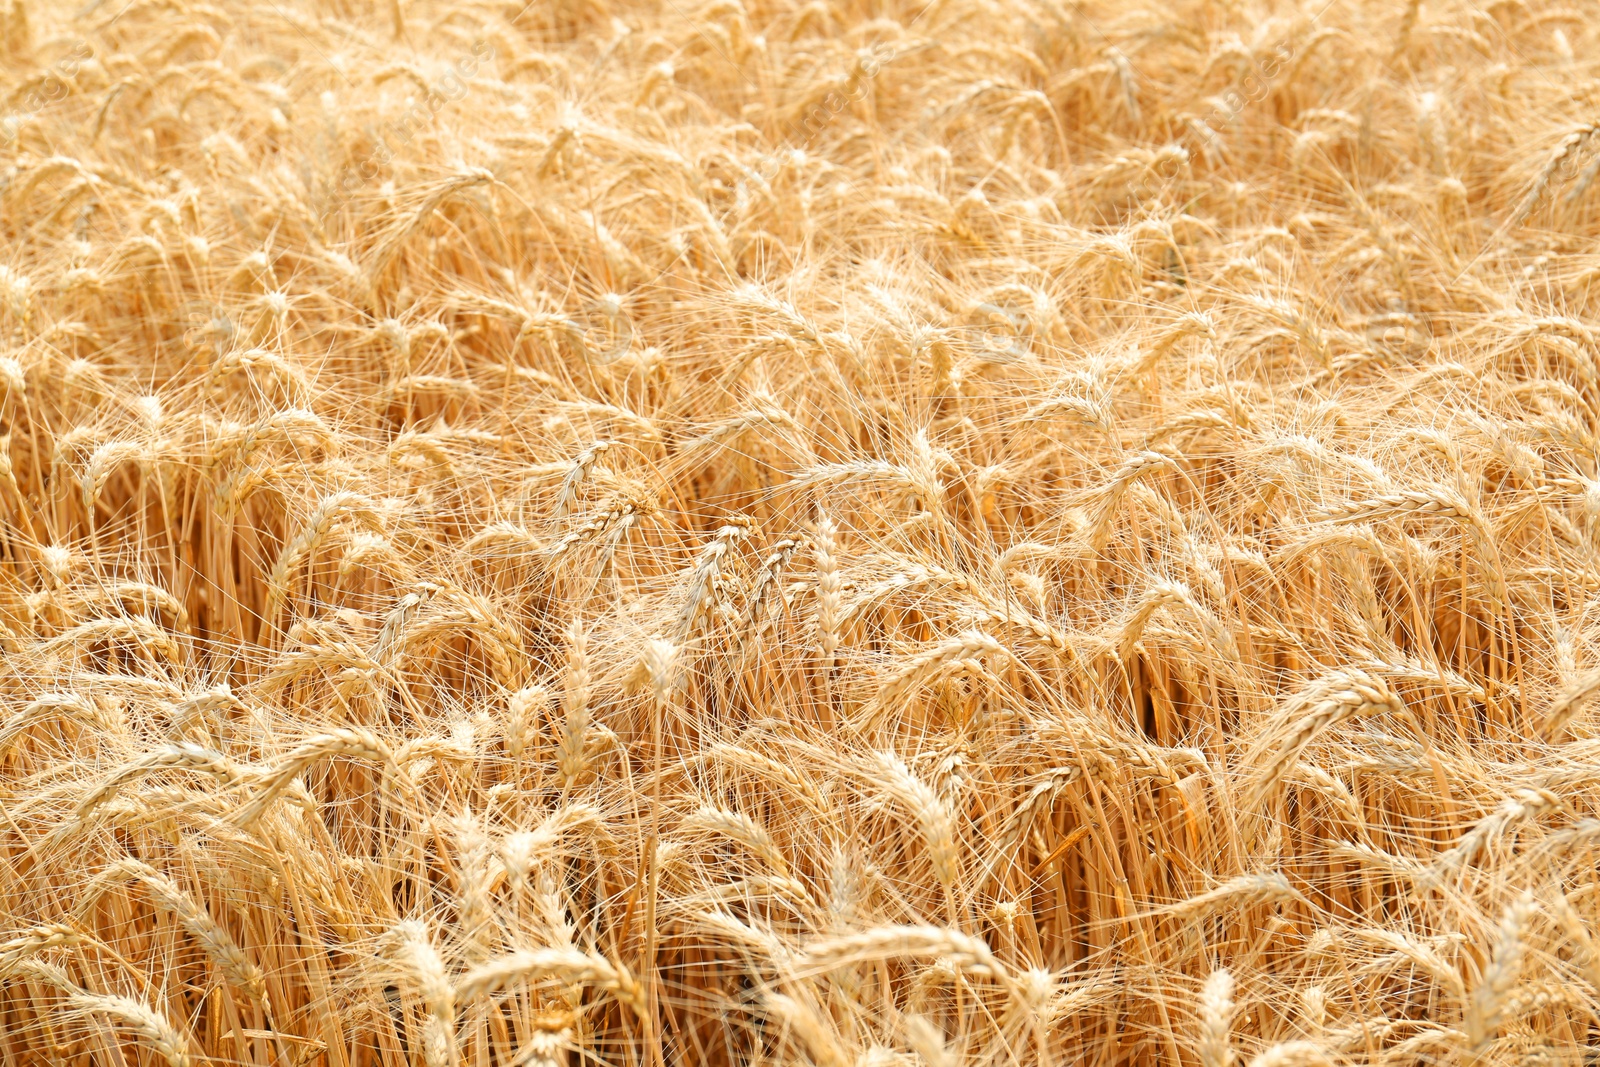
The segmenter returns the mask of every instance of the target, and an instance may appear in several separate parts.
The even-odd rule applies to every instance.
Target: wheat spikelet
[[[390,748],[369,731],[341,729],[308,739],[293,750],[273,768],[262,776],[252,799],[234,814],[233,821],[241,827],[248,827],[258,819],[277,796],[281,794],[297,776],[314,763],[322,759],[341,756],[389,764],[394,764],[394,754]]]
[[[1226,969],[1219,969],[1209,975],[1201,989],[1199,1004],[1199,1030],[1197,1042],[1197,1053],[1203,1067],[1230,1067],[1236,1057],[1229,1037],[1235,1007],[1233,1000],[1234,979]]]
[[[1356,827],[1365,827],[1366,821],[1358,802],[1347,785],[1334,775],[1316,766],[1302,763],[1298,763],[1291,768],[1286,776],[1289,780],[1305,782],[1327,799]]]
[[[177,769],[190,771],[212,777],[224,786],[237,786],[248,780],[245,771],[219,752],[198,745],[183,743],[156,749],[125,765],[104,779],[78,803],[76,813],[79,822],[87,821],[96,808],[110,800],[127,784],[151,774]]]
[[[581,546],[598,540],[603,536],[615,544],[639,521],[640,517],[650,512],[651,506],[646,501],[620,498],[611,502],[592,518],[551,545],[546,554],[546,559],[553,565]]]
[[[55,948],[77,946],[83,939],[83,935],[72,927],[60,924],[49,924],[35,927],[19,935],[0,942],[0,975],[4,975],[35,955]]]
[[[154,651],[169,662],[178,663],[183,660],[183,653],[177,642],[162,628],[146,619],[135,617],[103,618],[79,624],[40,645],[40,652],[46,655],[59,654],[65,650],[106,642],[120,642],[130,644],[144,651]]]
[[[1194,602],[1187,587],[1175,582],[1160,582],[1153,585],[1141,598],[1137,606],[1123,625],[1117,644],[1119,658],[1127,660],[1131,657],[1134,647],[1156,611],[1170,605],[1192,606]]]
[[[584,449],[575,457],[563,478],[555,506],[555,513],[559,515],[565,512],[575,498],[578,489],[590,474],[600,457],[615,446],[611,441],[597,441]]]
[[[1358,668],[1333,673],[1316,680],[1285,705],[1285,723],[1256,746],[1256,776],[1250,787],[1250,803],[1255,804],[1266,795],[1320,733],[1339,723],[1359,715],[1403,712],[1403,703],[1383,680]]]
[[[911,772],[902,760],[890,753],[878,753],[874,768],[876,779],[888,793],[904,806],[917,822],[936,878],[948,890],[953,887],[959,873],[959,862],[953,822],[947,805],[935,790]]]
[[[68,992],[66,1003],[71,1012],[83,1015],[104,1015],[135,1033],[167,1067],[190,1067],[194,1062],[189,1043],[167,1018],[142,1001],[120,995],[90,993],[77,988]]]
[[[741,630],[747,633],[762,622],[763,614],[769,599],[769,592],[779,587],[784,572],[790,565],[794,554],[809,543],[799,537],[785,537],[771,545],[772,550],[763,562],[759,578],[750,590],[747,600],[748,606]],[[828,633],[834,632],[831,624]],[[819,609],[819,632],[821,615]]]
[[[691,573],[684,605],[678,620],[677,629],[680,640],[686,639],[691,633],[710,599],[717,590],[724,561],[734,543],[750,534],[752,525],[747,518],[735,517],[733,521],[720,528],[713,539],[700,553]]]
[[[465,1004],[490,995],[516,982],[554,978],[569,984],[588,984],[609,990],[623,1003],[640,1011],[644,1003],[643,993],[627,970],[613,965],[601,957],[571,949],[535,949],[516,952],[488,962],[463,974],[456,982],[454,993],[457,1002]]]
[[[1600,689],[1600,671],[1591,671],[1564,688],[1551,705],[1540,728],[1545,738],[1550,739],[1558,735],[1561,730]]]
[[[1333,858],[1375,867],[1393,874],[1415,879],[1427,879],[1429,875],[1429,866],[1413,858],[1386,852],[1369,845],[1349,842],[1335,842],[1329,848],[1329,853]]]
[[[1518,978],[1526,948],[1525,929],[1536,909],[1531,897],[1525,894],[1516,900],[1505,910],[1495,937],[1491,958],[1466,1003],[1463,1027],[1469,1049],[1475,1052],[1482,1050],[1497,1033],[1506,1015],[1507,1000]]]
[[[680,829],[686,831],[700,830],[717,834],[743,845],[759,857],[779,875],[787,875],[790,868],[767,831],[748,816],[709,805],[704,805],[688,816],[680,825]]]
[[[1009,974],[982,941],[949,929],[932,926],[901,926],[875,929],[849,936],[811,943],[796,960],[796,966],[802,969],[831,970],[856,964],[894,958],[940,957],[949,959],[965,972],[1005,979]]]
[[[204,948],[228,982],[255,1001],[266,1001],[266,980],[262,970],[251,961],[229,933],[217,923],[210,913],[171,879],[141,861],[124,858],[99,878],[108,876],[137,878],[146,888],[152,903],[158,908],[171,914]]]
[[[1083,777],[1082,769],[1077,766],[1064,766],[1050,771],[1041,776],[1005,823],[1000,844],[995,853],[995,863],[1009,863],[1014,861],[1014,850],[1031,829],[1035,819],[1048,808],[1060,793]]]
[[[1101,487],[1099,494],[1101,498],[1098,514],[1087,538],[1090,547],[1096,552],[1103,551],[1110,534],[1111,520],[1129,486],[1144,475],[1160,470],[1171,470],[1177,467],[1170,457],[1161,453],[1147,450],[1139,453],[1130,458],[1114,471],[1110,479]]]
[[[458,1057],[455,1026],[457,991],[424,926],[409,919],[390,929],[384,936],[384,949],[389,958],[404,967],[407,979],[414,983],[424,1002],[426,1014],[423,1032],[423,1058],[428,1067],[453,1067]]]
[[[927,473],[916,468],[878,460],[860,460],[848,463],[818,465],[798,475],[786,483],[786,488],[800,489],[854,482],[876,483],[887,487],[900,489],[922,503],[931,506],[937,503],[943,496],[945,487]]]
[[[288,584],[293,573],[328,535],[335,522],[346,516],[360,518],[375,525],[381,521],[376,510],[369,501],[355,493],[346,492],[332,495],[320,502],[301,531],[284,546],[269,576],[266,615],[270,620],[275,614],[278,606],[288,594]]]
[[[1600,953],[1585,922],[1565,893],[1558,893],[1554,894],[1551,913],[1557,924],[1576,949],[1583,975],[1593,986],[1595,977],[1600,977]]]
[[[809,806],[819,814],[827,810],[826,800],[815,784],[807,777],[792,767],[747,748],[727,743],[718,743],[707,751],[708,758],[737,767],[763,777],[783,782]]]
[[[107,604],[124,605],[128,602],[136,603],[142,610],[157,610],[169,617],[176,628],[183,629],[187,623],[187,610],[182,603],[168,591],[150,583],[134,581],[113,582],[92,590],[72,591],[72,598],[76,603],[96,609]]]
[[[1275,1044],[1250,1060],[1250,1067],[1329,1067],[1334,1062],[1320,1045],[1307,1041],[1292,1041]]]
[[[1476,516],[1469,504],[1453,491],[1442,487],[1435,487],[1427,490],[1407,490],[1384,494],[1352,502],[1323,511],[1317,517],[1319,521],[1341,523],[1364,522],[1387,517],[1413,515],[1425,517],[1434,516],[1466,522],[1475,521]]]
[[[762,1006],[765,1013],[781,1024],[782,1031],[796,1039],[804,1047],[809,1058],[820,1067],[847,1067],[850,1061],[842,1050],[830,1027],[822,1021],[817,1012],[793,997],[777,993],[766,993],[762,999]]]
[[[520,689],[510,697],[506,727],[506,746],[508,754],[515,758],[521,756],[527,745],[535,726],[549,704],[549,695],[544,687],[537,686]]]
[[[1458,971],[1444,959],[1430,946],[1396,931],[1382,929],[1367,928],[1351,931],[1351,937],[1383,949],[1415,965],[1432,977],[1458,998],[1464,996],[1464,988]]]
[[[599,811],[590,805],[568,802],[547,816],[535,830],[518,832],[508,835],[500,851],[501,859],[512,878],[518,881],[525,880],[535,866],[551,858],[552,852],[565,832],[585,825],[599,832],[603,830]]]
[[[463,953],[470,962],[477,963],[487,958],[492,951],[495,923],[490,900],[490,869],[494,855],[493,845],[479,818],[469,812],[464,812],[452,820],[449,828],[458,858],[455,901]],[[397,762],[404,768],[405,757],[397,753]]]
[[[819,645],[824,666],[833,666],[839,639],[838,629],[841,611],[841,580],[836,556],[835,527],[830,519],[825,516],[818,522],[812,545],[816,568],[816,613]]]
[[[45,693],[9,717],[0,728],[0,761],[31,730],[47,719],[58,716],[74,720],[86,727],[110,735],[120,734],[127,724],[107,708],[76,693]]]
[[[1468,865],[1487,844],[1510,828],[1524,821],[1560,808],[1560,799],[1547,790],[1522,789],[1503,801],[1494,812],[1480,820],[1450,848],[1440,853],[1431,864],[1426,878],[1431,882],[1436,882]]]
[[[1551,178],[1567,159],[1580,149],[1594,134],[1600,125],[1589,123],[1570,131],[1552,151],[1522,200],[1496,233],[1493,239],[1497,241],[1510,231],[1523,223],[1543,198]]]
[[[1007,651],[997,640],[981,631],[974,630],[946,641],[912,659],[910,663],[893,674],[879,689],[868,709],[869,716],[890,705],[922,681],[951,663],[977,658],[987,655],[1004,655]]]
[[[562,701],[564,719],[559,747],[558,763],[563,774],[569,782],[579,777],[586,768],[585,738],[589,717],[589,677],[585,633],[580,625],[574,624],[568,635],[568,648],[565,685]]]
[[[147,449],[141,442],[125,441],[111,441],[97,446],[91,454],[82,477],[82,494],[85,510],[91,514],[110,478],[120,464],[130,461],[141,462],[149,455]]]
[[[1264,874],[1237,876],[1212,889],[1161,909],[1161,913],[1181,918],[1203,914],[1222,908],[1245,908],[1257,905],[1302,899],[1281,873],[1273,872]]]

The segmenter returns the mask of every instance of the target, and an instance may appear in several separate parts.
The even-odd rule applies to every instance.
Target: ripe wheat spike
[[[457,0],[0,0],[0,1064],[76,1067],[229,1064],[269,1067],[1247,1067],[1582,1065],[1600,1037],[1600,113],[1600,0],[1248,0]]]

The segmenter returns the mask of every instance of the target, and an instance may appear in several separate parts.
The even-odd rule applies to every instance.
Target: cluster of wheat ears
[[[0,1062],[10,1065],[551,1067],[1581,1064],[1600,1037],[1600,552],[1600,2],[1545,0],[1085,0],[132,0],[69,8],[3,0],[0,25]]]

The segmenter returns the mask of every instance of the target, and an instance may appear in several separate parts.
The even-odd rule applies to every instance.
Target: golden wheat
[[[269,1064],[281,1067],[1112,1065],[1584,1064],[1600,1049],[1600,713],[1600,125],[1600,0],[1057,3],[1053,0],[465,0],[0,3],[0,1056],[7,1064]]]

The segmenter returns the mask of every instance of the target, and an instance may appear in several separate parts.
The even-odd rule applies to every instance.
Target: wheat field
[[[0,38],[0,1064],[95,1067],[747,1067],[1279,1067],[1593,1064],[1600,1053],[1600,328],[1600,4],[1592,0],[535,0],[96,0],[84,7],[2,0]]]

